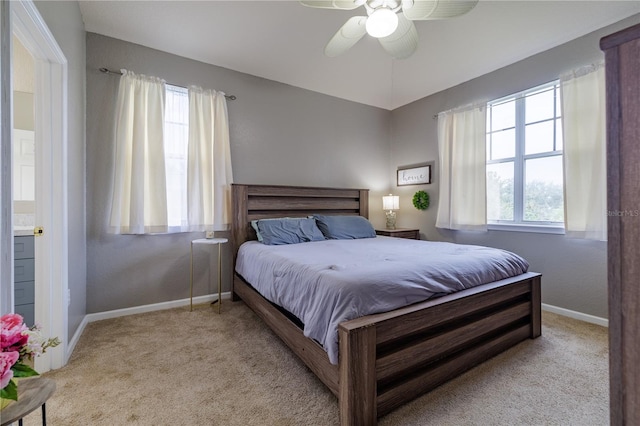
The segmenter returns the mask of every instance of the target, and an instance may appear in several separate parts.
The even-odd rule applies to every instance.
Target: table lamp
[[[383,208],[386,212],[386,229],[395,229],[396,221],[396,215],[395,210],[399,210],[399,196],[395,196],[391,194],[387,196],[383,196]]]

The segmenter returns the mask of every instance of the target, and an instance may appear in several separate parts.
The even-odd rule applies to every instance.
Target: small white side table
[[[217,265],[218,275],[217,279],[218,283],[218,300],[211,303],[217,303],[217,313],[220,314],[221,300],[222,291],[221,290],[222,283],[221,282],[221,245],[227,243],[229,239],[223,238],[204,238],[191,241],[190,271],[190,311],[193,311],[193,248],[194,244],[217,245],[218,247],[218,256]]]

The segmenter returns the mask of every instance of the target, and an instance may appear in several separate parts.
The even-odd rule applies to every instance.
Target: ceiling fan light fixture
[[[398,26],[398,18],[397,14],[387,7],[380,7],[372,12],[365,24],[367,33],[371,36],[377,38],[381,38],[386,37],[394,33]]]

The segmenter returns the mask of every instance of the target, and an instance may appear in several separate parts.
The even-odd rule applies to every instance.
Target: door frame
[[[12,176],[12,143],[11,139],[12,129],[12,97],[11,64],[12,46],[11,7],[10,2],[0,1],[0,149],[0,295],[0,314],[11,312],[14,304],[13,283],[14,278],[13,261],[13,216]]]
[[[42,237],[35,237],[35,322],[41,325],[44,336],[58,336],[62,344],[35,359],[35,369],[41,373],[64,366],[68,359],[68,246],[67,173],[67,90],[68,64],[65,56],[33,2],[29,1],[11,2],[12,31],[34,58],[34,90],[36,177],[36,225],[44,227],[45,232]]]

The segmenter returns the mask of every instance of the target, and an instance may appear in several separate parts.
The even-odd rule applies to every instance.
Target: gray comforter
[[[529,265],[522,257],[507,251],[487,247],[380,237],[350,240],[330,240],[287,245],[270,246],[254,241],[244,243],[239,249],[236,271],[267,299],[291,312],[304,323],[304,335],[321,343],[327,352],[331,363],[338,364],[338,325],[342,322],[362,316],[389,311],[437,296],[525,273]]]

